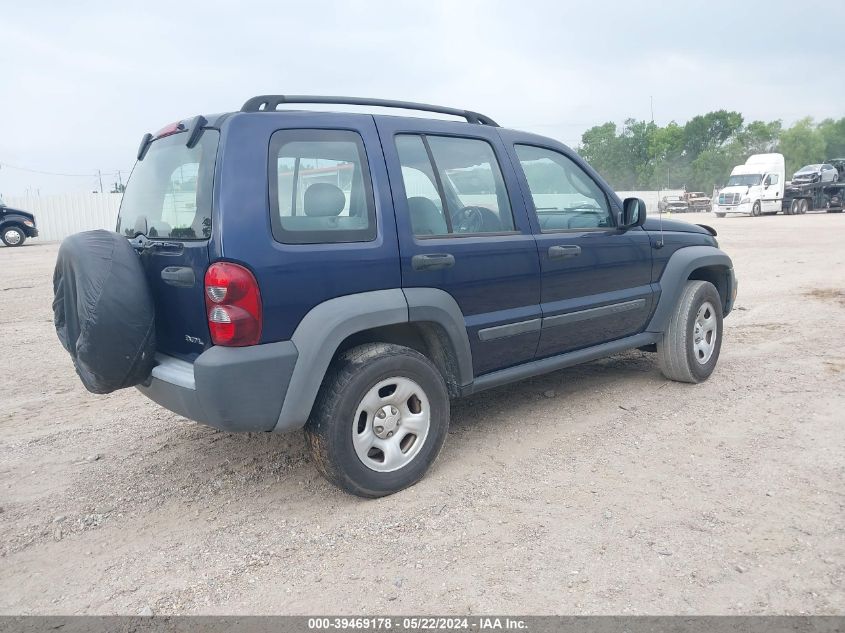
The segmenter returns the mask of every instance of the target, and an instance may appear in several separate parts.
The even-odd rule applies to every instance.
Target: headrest
[[[325,183],[314,183],[307,188],[304,195],[304,203],[303,208],[305,215],[310,216],[317,217],[338,216],[343,210],[346,203],[346,199],[345,195],[341,189],[333,184]]]
[[[416,196],[408,199],[409,212],[413,231],[415,235],[444,235],[448,233],[447,225],[443,216],[433,201],[426,197]]]

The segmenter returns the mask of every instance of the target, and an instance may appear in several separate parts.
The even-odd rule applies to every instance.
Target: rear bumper
[[[156,355],[157,362],[147,383],[137,386],[143,394],[160,405],[182,416],[213,427],[232,432],[248,432],[271,431],[276,425],[299,352],[291,341],[286,341],[240,348],[211,347],[191,363],[165,355]]]

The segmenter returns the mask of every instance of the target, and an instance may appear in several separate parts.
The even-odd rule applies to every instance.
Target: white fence
[[[7,206],[31,212],[35,215],[40,239],[46,241],[61,240],[74,233],[87,230],[100,229],[114,230],[122,194],[73,193],[73,194],[13,197],[6,198]],[[638,197],[645,201],[648,211],[656,214],[658,200],[667,195],[681,195],[684,190],[663,190],[659,191],[618,191],[619,198]]]
[[[11,207],[27,211],[35,215],[40,240],[48,241],[61,240],[74,233],[87,230],[100,229],[114,230],[122,194],[71,193],[70,194],[9,197],[5,199],[6,204]]]

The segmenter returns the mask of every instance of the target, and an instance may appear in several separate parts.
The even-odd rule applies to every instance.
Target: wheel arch
[[[687,280],[697,280],[706,281],[715,286],[720,296],[723,309],[726,307],[730,298],[730,284],[728,272],[724,266],[718,265],[709,265],[700,267],[695,269],[688,275]]]
[[[699,280],[711,282],[718,289],[722,302],[723,312],[725,316],[731,311],[736,283],[731,259],[724,252],[713,246],[690,246],[678,250],[670,258],[660,279],[660,296],[657,307],[646,329],[650,332],[663,332],[669,318],[683,291],[684,286],[688,280]]]
[[[450,395],[459,395],[461,387],[472,382],[472,359],[463,316],[454,299],[445,291],[429,288],[400,289],[396,288],[349,295],[332,299],[316,306],[305,315],[291,338],[298,351],[298,359],[274,431],[281,431],[304,426],[309,417],[327,369],[337,354],[353,346],[369,342],[387,342],[408,346],[427,356],[443,374]]]
[[[19,229],[26,233],[26,228],[23,220],[14,217],[12,218],[7,218],[0,222],[0,231],[6,230],[6,229],[14,227]]]

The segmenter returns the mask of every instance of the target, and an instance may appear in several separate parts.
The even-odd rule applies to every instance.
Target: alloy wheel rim
[[[698,363],[703,365],[707,363],[711,358],[716,345],[718,324],[716,318],[714,306],[709,302],[705,302],[699,307],[693,327],[693,341],[692,339],[693,352]]]
[[[357,456],[366,467],[377,472],[393,472],[406,466],[416,458],[425,443],[431,424],[431,410],[429,401],[423,389],[414,381],[405,377],[392,377],[379,382],[369,389],[358,405],[352,424],[352,441]]]
[[[21,236],[19,232],[15,230],[9,230],[4,233],[4,239],[7,243],[11,245],[15,245],[19,244],[21,240]]]

